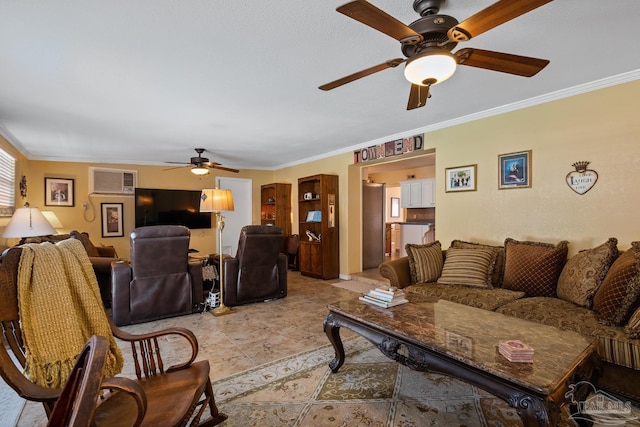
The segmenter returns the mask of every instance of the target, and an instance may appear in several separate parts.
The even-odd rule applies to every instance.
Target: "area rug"
[[[362,337],[345,340],[346,361],[337,374],[331,373],[327,363],[334,358],[333,347],[327,346],[255,368],[214,383],[216,399],[221,410],[229,416],[224,426],[230,427],[267,426],[279,427],[286,426],[340,427],[360,426],[375,427],[472,426],[517,426],[522,424],[516,412],[503,401],[473,386],[446,376],[416,372],[389,360]],[[575,425],[564,420],[562,426]]]
[[[14,426],[16,423],[25,404],[25,400],[19,397],[17,393],[2,379],[0,377],[0,427],[9,426]],[[13,355],[11,355],[12,359]]]
[[[354,292],[365,294],[371,290],[381,285],[378,285],[355,280],[348,280],[346,281],[342,281],[330,284],[333,286],[348,290]]]

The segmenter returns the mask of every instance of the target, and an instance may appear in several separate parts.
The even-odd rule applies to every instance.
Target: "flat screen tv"
[[[182,225],[191,229],[212,228],[211,217],[211,212],[199,212],[201,191],[197,190],[180,190],[135,188],[135,227],[149,226],[154,225]]]

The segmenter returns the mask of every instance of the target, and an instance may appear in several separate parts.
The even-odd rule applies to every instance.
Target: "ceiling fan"
[[[430,86],[440,83],[453,75],[457,65],[464,65],[512,74],[525,77],[532,77],[549,64],[548,60],[472,48],[463,48],[451,54],[451,50],[460,42],[467,41],[489,30],[552,1],[553,0],[500,0],[460,23],[454,17],[439,14],[440,7],[444,0],[414,0],[413,9],[422,17],[410,24],[406,25],[390,15],[364,0],[355,0],[338,7],[337,11],[377,30],[399,41],[404,58],[395,58],[320,86],[319,89],[327,91],[380,71],[405,63],[405,76],[411,85],[407,110],[423,107],[430,96]]]
[[[206,150],[203,148],[196,148],[195,151],[199,154],[195,157],[191,157],[189,163],[177,162],[164,162],[167,163],[176,164],[180,164],[186,167],[190,167],[193,174],[200,175],[204,175],[209,174],[211,169],[218,169],[236,173],[240,172],[239,170],[226,167],[222,166],[220,163],[214,162],[210,162],[208,158],[202,157],[202,153]],[[175,168],[170,168],[165,170],[177,169]]]

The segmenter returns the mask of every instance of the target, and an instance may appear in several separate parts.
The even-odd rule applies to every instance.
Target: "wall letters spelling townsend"
[[[354,151],[354,163],[360,163],[404,154],[424,149],[423,148],[424,135],[415,135],[415,136],[388,142],[381,144],[372,146]]]

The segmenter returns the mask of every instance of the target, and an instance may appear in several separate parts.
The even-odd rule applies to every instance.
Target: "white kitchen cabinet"
[[[398,246],[400,256],[407,256],[405,246],[407,243],[416,244],[424,244],[433,241],[434,236],[433,233],[428,233],[434,228],[433,224],[416,224],[404,223],[396,226],[400,230]]]
[[[435,207],[435,178],[430,178],[428,179],[423,179],[400,182],[401,188],[401,208],[414,208]]]

